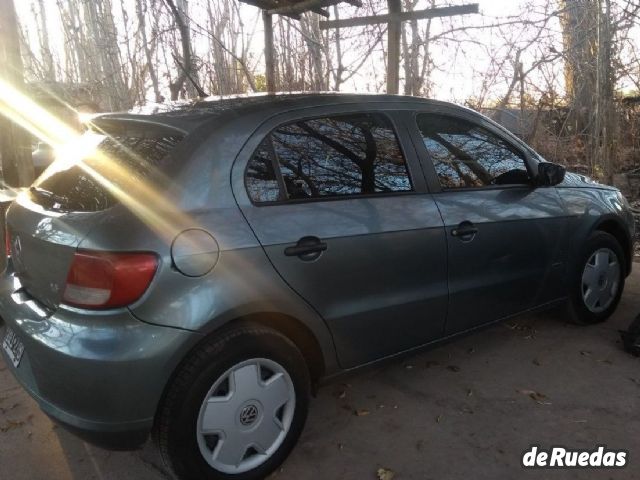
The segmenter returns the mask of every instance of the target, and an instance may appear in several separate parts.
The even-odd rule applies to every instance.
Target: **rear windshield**
[[[78,212],[93,212],[108,209],[118,202],[112,191],[122,190],[129,193],[139,183],[162,171],[171,160],[169,153],[184,137],[176,134],[153,137],[145,136],[109,136],[87,133],[83,138],[90,136],[97,146],[92,152],[78,161],[67,161],[63,152],[58,155],[53,165],[30,189],[31,200],[47,209]]]

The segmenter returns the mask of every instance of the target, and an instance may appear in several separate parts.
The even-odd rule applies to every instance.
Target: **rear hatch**
[[[79,142],[78,149],[86,149],[86,144],[94,144],[93,148],[80,158],[70,160],[61,153],[50,169],[10,207],[7,216],[8,239],[13,267],[27,293],[50,308],[55,308],[60,304],[66,283],[66,278],[78,245],[118,202],[119,191],[135,196],[135,185],[143,180],[147,182],[173,161],[168,153],[184,138],[184,133],[171,128],[151,124],[110,121],[111,134],[101,128],[100,133],[87,132]],[[73,148],[62,151],[73,152]]]

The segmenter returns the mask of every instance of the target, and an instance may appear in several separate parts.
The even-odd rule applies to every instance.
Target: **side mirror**
[[[538,164],[538,169],[537,184],[540,186],[546,186],[548,187],[560,184],[565,178],[566,169],[561,165],[549,162],[542,162]]]

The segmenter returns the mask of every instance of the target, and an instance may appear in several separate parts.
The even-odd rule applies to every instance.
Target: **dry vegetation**
[[[562,162],[579,171],[610,181],[615,172],[638,169],[638,137],[639,109],[634,98],[625,98],[640,90],[640,77],[638,17],[640,4],[637,0],[530,0],[522,3],[516,15],[499,17],[484,15],[403,22],[401,37],[401,92],[411,95],[447,98],[488,113],[499,121],[505,111],[515,118],[516,131],[550,160]],[[17,25],[22,65],[17,65],[6,51],[0,55],[7,59],[2,76],[20,84],[23,78],[34,96],[52,108],[63,102],[87,110],[124,110],[140,105],[208,95],[222,95],[264,91],[266,86],[262,48],[262,24],[259,10],[233,0],[21,0]],[[279,91],[385,91],[386,24],[349,28],[322,30],[317,13],[305,13],[298,19],[274,16],[276,86]],[[364,0],[359,8],[342,3],[328,8],[333,19],[386,13],[387,0]],[[407,11],[447,5],[435,0],[403,0],[403,9]],[[461,77],[473,87],[462,96],[453,86],[447,96],[443,86]],[[11,183],[25,183],[12,174],[5,161],[5,179]],[[0,0],[0,5],[10,11],[12,0]],[[5,139],[2,158],[12,155]],[[16,68],[24,73],[16,78]]]

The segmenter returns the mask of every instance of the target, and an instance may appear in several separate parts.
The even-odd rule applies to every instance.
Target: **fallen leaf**
[[[517,390],[517,392],[528,396],[535,401],[539,403],[541,403],[548,398],[547,397],[547,396],[541,393],[537,392],[533,390]],[[546,403],[544,404],[548,404],[550,403]]]
[[[346,396],[346,391],[341,391],[338,396],[339,399],[344,399]]]
[[[369,415],[370,413],[370,411],[366,409],[359,409],[355,410],[355,415],[360,417]]]
[[[463,413],[474,414],[474,412],[472,408],[464,406],[460,411]]]
[[[473,395],[473,393],[472,389],[468,389],[467,392],[467,396],[469,397]]]
[[[584,350],[580,351],[580,353],[582,356],[591,356],[592,353],[589,351]]]
[[[453,372],[459,372],[461,368],[455,365],[450,365],[446,367],[449,370]]]
[[[532,363],[537,366],[541,366],[541,362],[537,359],[533,359]]]
[[[391,470],[384,468],[379,468],[377,471],[377,476],[379,480],[391,480],[395,477],[395,473]]]
[[[0,426],[0,432],[5,433],[16,428],[20,427],[24,425],[24,421],[13,421],[9,420],[4,426]]]
[[[344,448],[344,445],[342,443],[338,443],[338,448],[341,452]]]
[[[407,364],[406,366],[405,364],[405,369],[409,370],[414,368],[414,366],[409,364]]]
[[[607,359],[599,359],[598,362],[600,363],[609,364],[607,365],[611,365],[614,363],[611,360]]]
[[[442,415],[438,415],[436,418],[436,423],[440,423],[442,418]]]

